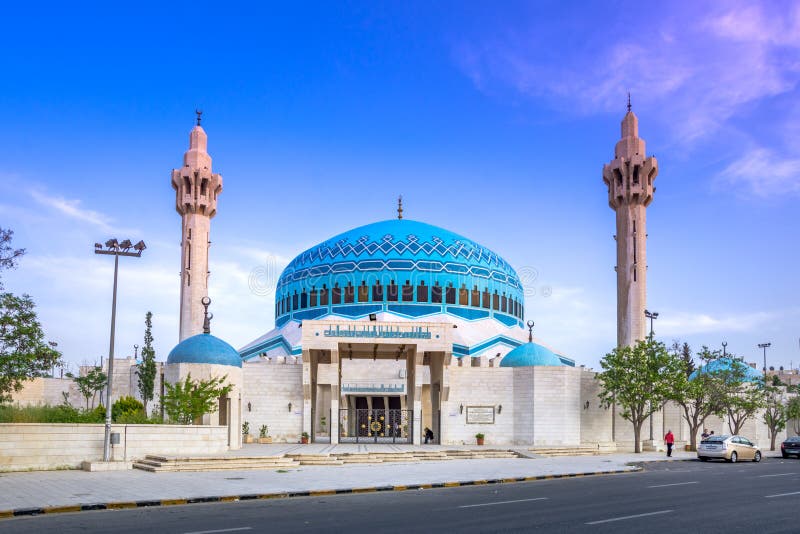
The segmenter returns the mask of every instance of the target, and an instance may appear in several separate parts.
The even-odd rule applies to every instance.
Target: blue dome
[[[757,381],[762,379],[762,374],[758,371],[740,360],[733,360],[730,358],[718,358],[710,362],[696,370],[690,375],[689,379],[692,380],[697,377],[701,373],[716,373],[720,372],[731,371],[735,366],[743,371],[744,375],[744,381],[750,382]]]
[[[242,361],[237,351],[230,345],[224,341],[210,334],[203,333],[188,338],[176,345],[169,354],[167,360],[167,364],[188,363],[228,365],[242,368]]]
[[[500,367],[516,367],[539,366],[560,366],[565,365],[555,353],[537,343],[529,342],[515,348],[503,357],[500,363]]]
[[[499,255],[468,239],[438,227],[406,219],[393,219],[363,226],[338,235],[301,253],[285,268],[278,281],[276,291],[276,326],[280,327],[289,321],[320,318],[330,314],[355,318],[384,311],[414,318],[437,313],[446,313],[470,320],[493,317],[507,326],[520,326],[524,315],[522,285],[514,269]]]

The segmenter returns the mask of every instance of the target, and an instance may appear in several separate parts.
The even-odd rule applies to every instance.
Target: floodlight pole
[[[763,370],[765,385],[766,383],[767,370],[766,359],[766,349],[770,347],[771,346],[771,342],[768,342],[764,343],[758,344],[758,347],[763,349]]]
[[[650,320],[650,335],[649,333],[650,342],[652,343],[654,338],[653,321],[658,318],[659,312],[651,312],[645,308],[644,313],[645,317]],[[651,442],[654,440],[653,417],[652,412],[649,417],[649,438]]]
[[[115,332],[116,304],[117,299],[118,261],[120,256],[140,257],[145,247],[144,243],[141,241],[135,246],[136,252],[130,252],[130,241],[123,242],[123,246],[127,242],[127,248],[121,248],[117,240],[113,239],[106,242],[107,250],[102,250],[102,245],[95,244],[95,254],[114,255],[115,258],[110,335],[110,343],[108,361],[108,371],[106,389],[106,407],[104,441],[103,461],[106,462],[110,461],[110,443],[112,410],[111,407],[111,399],[113,383],[113,375]]]

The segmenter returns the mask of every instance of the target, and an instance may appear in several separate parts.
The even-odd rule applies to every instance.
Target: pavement
[[[663,453],[624,453],[593,456],[546,457],[506,459],[482,459],[332,466],[310,466],[273,470],[237,470],[194,472],[151,473],[140,471],[85,472],[72,470],[4,473],[0,474],[0,518],[48,513],[222,501],[293,497],[323,494],[405,490],[419,488],[518,482],[555,478],[631,472],[640,469],[631,463],[668,460]],[[671,461],[694,459],[694,453],[676,452]],[[304,447],[303,452],[312,453],[310,449]]]

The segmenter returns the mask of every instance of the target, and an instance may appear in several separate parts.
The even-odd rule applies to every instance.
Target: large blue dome
[[[563,366],[564,364],[560,358],[554,353],[548,349],[534,342],[528,342],[517,347],[510,351],[507,355],[503,357],[500,363],[500,367],[516,367],[539,366]]]
[[[242,368],[242,361],[237,351],[230,345],[224,341],[210,334],[202,333],[185,339],[173,348],[167,359],[167,364],[188,363],[228,365]]]
[[[762,375],[759,371],[739,360],[735,360],[726,357],[713,360],[696,370],[690,375],[689,379],[692,380],[697,377],[700,373],[720,373],[733,370],[734,366],[743,373],[743,380],[747,382],[754,382],[762,379]]]
[[[290,262],[279,278],[276,291],[276,326],[280,327],[289,321],[320,318],[330,314],[355,318],[364,317],[371,313],[386,312],[413,318],[445,312],[469,321],[491,317],[508,326],[520,326],[524,315],[522,285],[514,269],[499,255],[467,238],[435,226],[406,219],[393,219],[359,227],[336,236],[303,252]]]

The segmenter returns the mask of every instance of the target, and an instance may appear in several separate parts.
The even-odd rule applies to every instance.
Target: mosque
[[[182,253],[180,343],[169,355],[164,379],[171,381],[191,372],[193,377],[226,374],[235,387],[230,398],[221,399],[219,412],[209,417],[209,424],[268,426],[274,439],[296,441],[300,435],[317,442],[420,443],[427,433],[436,444],[474,443],[479,434],[492,444],[567,445],[614,443],[612,410],[599,405],[596,373],[575,364],[575,360],[533,336],[534,321],[526,321],[523,285],[513,267],[496,252],[450,230],[403,218],[402,198],[398,199],[397,218],[367,224],[328,239],[294,257],[281,274],[275,287],[275,327],[238,350],[209,334],[207,315],[210,227],[222,189],[222,177],[214,172],[199,114],[182,167],[172,172],[172,185],[176,192],[176,208],[182,219]],[[627,292],[620,307],[622,342],[644,338],[643,322],[635,310],[644,308],[644,210],[652,199],[656,160],[645,157],[644,142],[638,138],[638,119],[629,109],[622,124],[622,135],[613,161],[604,170],[611,205],[617,212],[619,264],[616,273]]]

